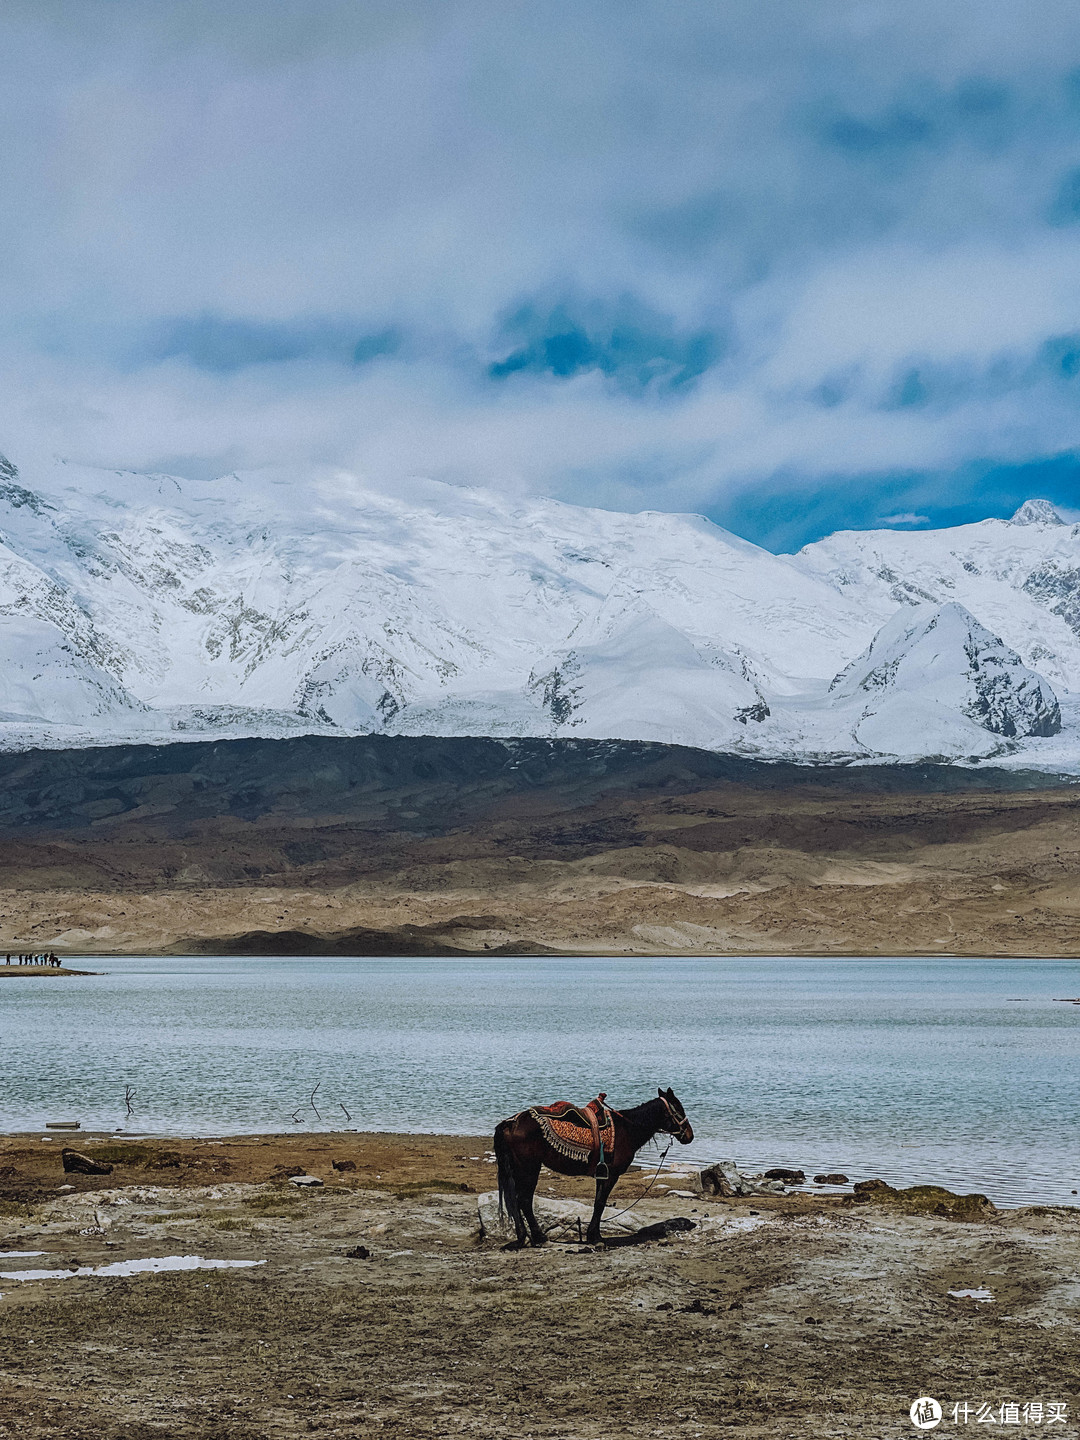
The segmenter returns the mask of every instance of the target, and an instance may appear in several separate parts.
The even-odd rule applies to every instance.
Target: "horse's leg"
[[[515,1228],[516,1241],[511,1244],[518,1249],[525,1244],[526,1228],[519,1201],[519,1187],[518,1180],[521,1163],[509,1135],[509,1122],[503,1122],[497,1128],[494,1135],[494,1145],[497,1161],[500,1213],[504,1210],[508,1213]]]
[[[542,1166],[540,1160],[520,1161],[517,1176],[519,1204],[521,1212],[527,1223],[533,1246],[545,1244],[547,1238],[536,1218],[533,1207],[533,1201],[537,1184]]]
[[[598,1244],[602,1243],[600,1224],[607,1200],[619,1176],[610,1174],[607,1180],[598,1182],[593,1214],[586,1235],[586,1244]]]

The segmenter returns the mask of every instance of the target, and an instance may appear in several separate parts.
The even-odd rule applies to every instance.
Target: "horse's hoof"
[[[543,1245],[547,1243],[547,1236],[542,1232],[532,1237],[532,1243],[535,1248]]]
[[[515,1240],[504,1244],[500,1247],[502,1251],[507,1252],[519,1251],[523,1248],[524,1242]]]

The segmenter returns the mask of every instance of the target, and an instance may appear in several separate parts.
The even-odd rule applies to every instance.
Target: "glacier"
[[[945,530],[839,532],[792,555],[775,555],[695,515],[612,512],[417,479],[390,496],[332,467],[231,474],[212,481],[92,468],[58,460],[18,466],[0,457],[0,746],[10,749],[303,733],[572,737],[658,741],[808,763],[927,759],[1004,763],[1080,773],[1080,526],[1067,524],[1048,502],[1032,498],[1009,521],[989,520]]]

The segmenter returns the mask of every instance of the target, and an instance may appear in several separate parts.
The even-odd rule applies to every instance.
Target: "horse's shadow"
[[[696,1228],[697,1223],[686,1217],[673,1217],[641,1227],[638,1231],[617,1236],[607,1237],[601,1236],[598,1245],[589,1244],[580,1229],[577,1241],[562,1240],[565,1244],[589,1245],[590,1249],[600,1248],[605,1249],[639,1245],[664,1240],[674,1235],[687,1232]],[[515,1239],[501,1246],[502,1251],[514,1252],[523,1248],[523,1244]]]

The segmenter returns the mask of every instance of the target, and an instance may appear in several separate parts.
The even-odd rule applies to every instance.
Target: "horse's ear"
[[[662,1088],[658,1087],[658,1096],[662,1098],[664,1097],[664,1092]]]

